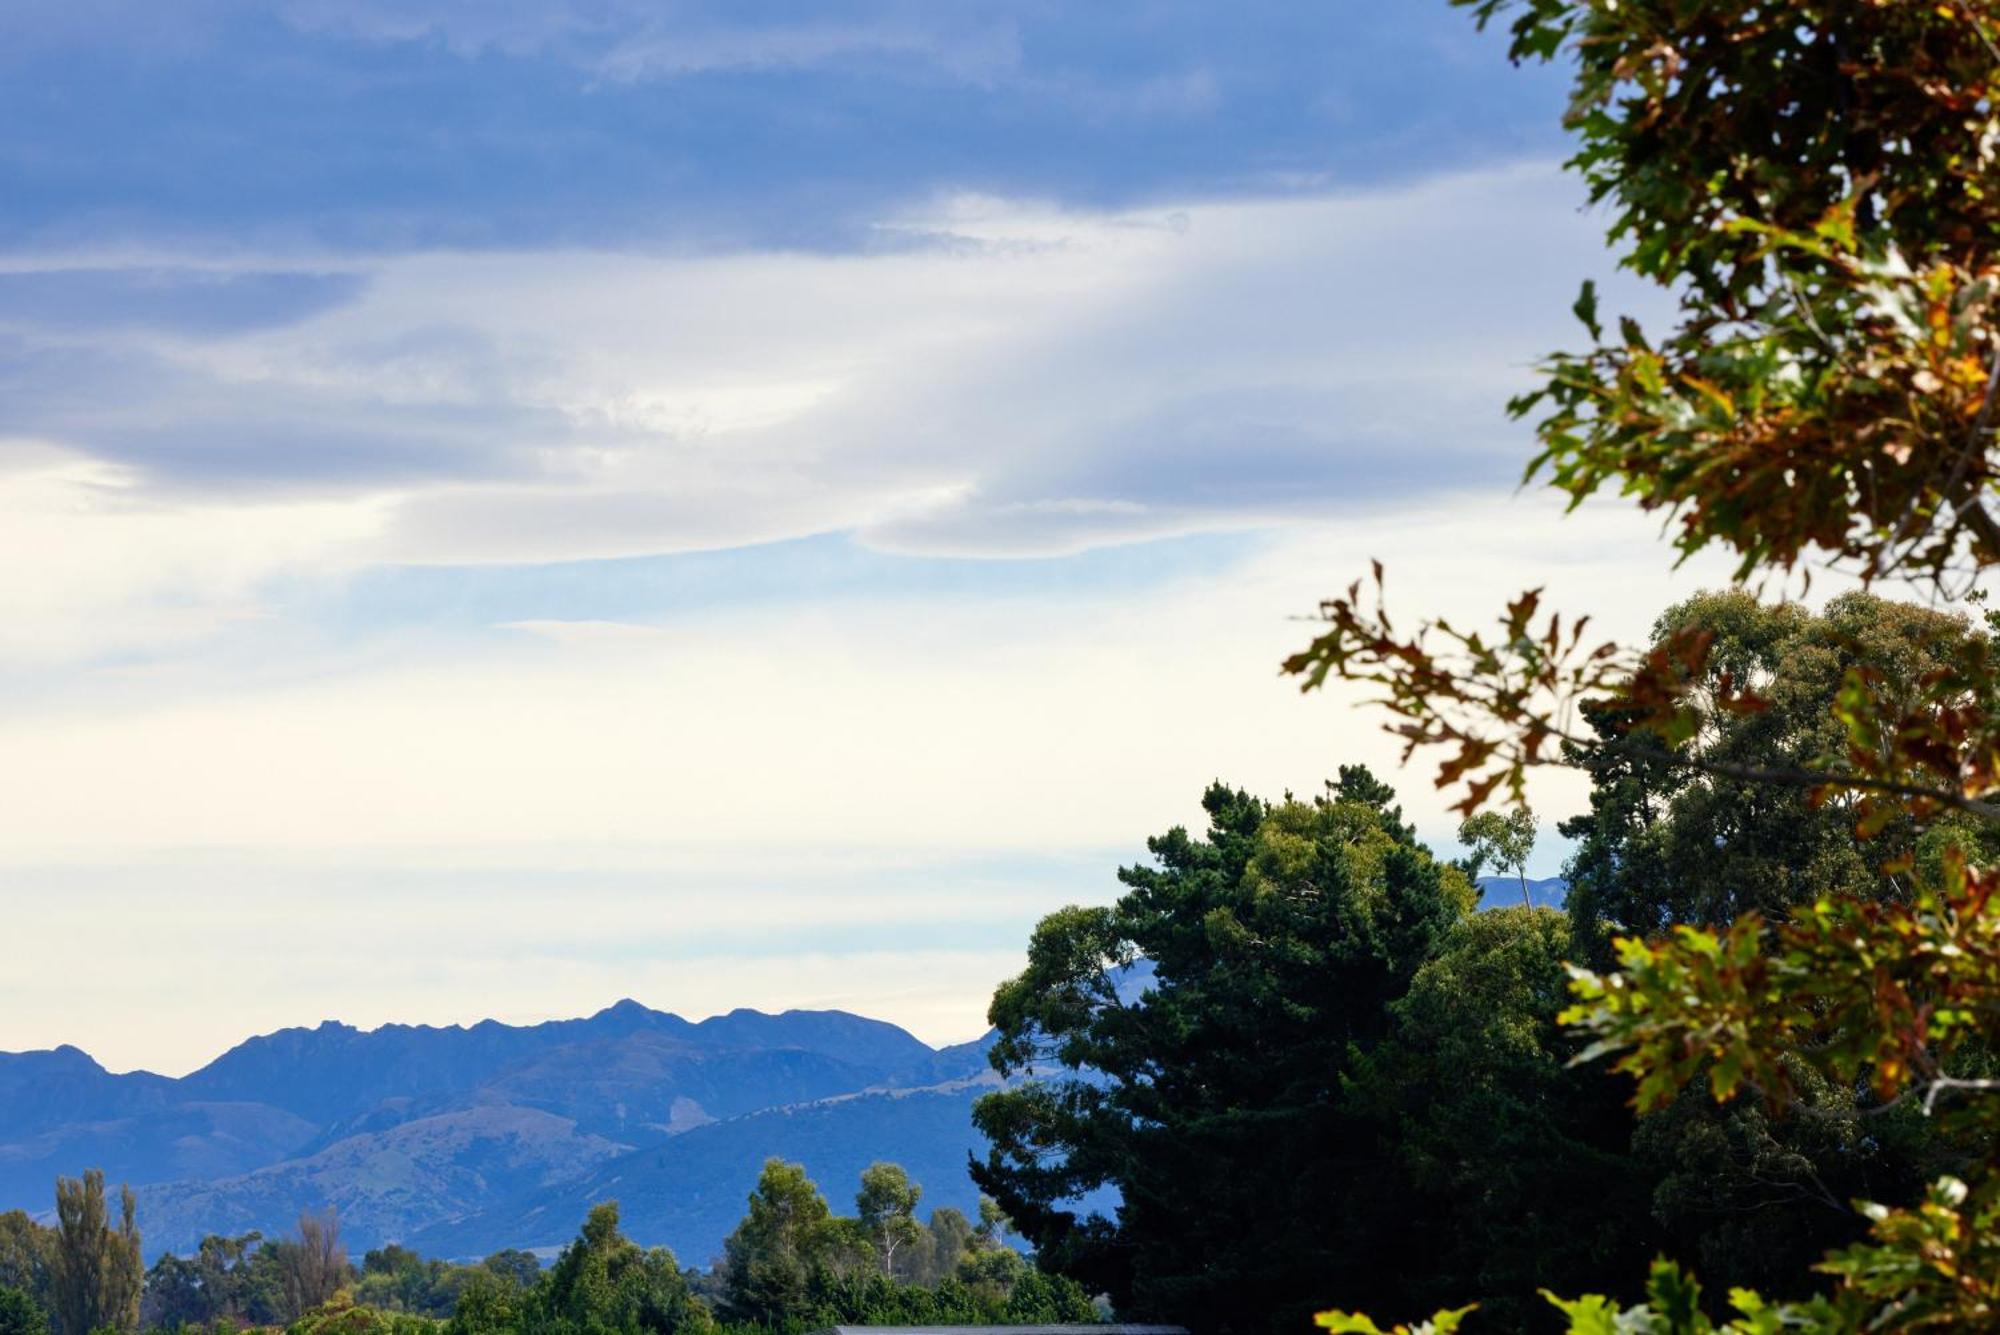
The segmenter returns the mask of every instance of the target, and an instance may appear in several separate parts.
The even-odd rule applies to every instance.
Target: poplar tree
[[[59,1335],[88,1335],[101,1330],[131,1331],[138,1327],[143,1276],[140,1236],[136,1224],[136,1200],[128,1185],[120,1190],[118,1222],[111,1222],[102,1170],[92,1169],[80,1179],[58,1178],[56,1190],[57,1221],[51,1265],[51,1284]]]

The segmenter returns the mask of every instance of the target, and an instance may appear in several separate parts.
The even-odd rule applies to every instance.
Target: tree
[[[957,1274],[962,1263],[981,1244],[974,1226],[960,1210],[948,1206],[934,1209],[912,1252],[912,1262],[907,1268],[907,1278],[914,1283],[933,1288],[943,1279]]]
[[[524,1335],[674,1335],[678,1332],[705,1330],[711,1323],[707,1309],[694,1297],[672,1253],[664,1248],[645,1249],[621,1235],[617,1202],[604,1202],[592,1207],[578,1238],[568,1245],[521,1306],[520,1329]],[[477,1322],[469,1312],[458,1320],[459,1329],[468,1330]],[[481,1288],[481,1301],[491,1313],[491,1291]]]
[[[391,1312],[356,1304],[349,1292],[342,1290],[326,1303],[317,1307],[287,1327],[284,1335],[443,1335],[445,1324],[430,1318],[399,1312]]]
[[[2000,95],[2000,7],[1991,0],[1827,5],[1805,0],[1619,6],[1577,0],[1459,0],[1484,22],[1511,13],[1515,59],[1563,59],[1576,76],[1568,122],[1581,141],[1572,163],[1611,211],[1624,266],[1676,293],[1679,324],[1652,338],[1629,317],[1607,332],[1588,284],[1574,307],[1592,346],[1548,358],[1544,384],[1512,405],[1535,422],[1541,450],[1529,466],[1577,501],[1609,485],[1672,517],[1683,555],[1717,544],[1737,553],[1739,581],[1788,574],[1814,559],[1869,579],[1906,575],[1951,601],[2000,559],[1996,409],[2000,380]],[[1584,756],[1673,767],[1840,804],[1863,842],[1907,827],[1934,842],[1935,865],[1886,849],[1877,871],[1906,879],[1900,898],[1819,898],[1776,921],[1754,908],[1718,929],[1681,923],[1659,940],[1627,935],[1611,943],[1612,967],[1577,974],[1565,1020],[1637,1080],[1636,1107],[1656,1112],[1698,1081],[1721,1103],[1752,1092],[1779,1115],[1818,1087],[1853,1091],[1855,1119],[1910,1102],[1991,1135],[1991,1018],[2000,999],[2000,877],[1979,845],[1943,827],[1952,816],[2000,824],[2000,667],[1977,637],[1946,649],[1937,668],[1900,683],[1863,662],[1846,667],[1828,715],[1838,741],[1828,752],[1777,765],[1749,764],[1687,743],[1773,709],[1773,701],[1712,663],[1713,635],[1693,628],[1641,654],[1586,642],[1582,622],[1543,611],[1535,590],[1511,601],[1493,633],[1388,617],[1378,566],[1372,603],[1359,583],[1321,605],[1326,631],[1285,665],[1311,690],[1333,676],[1374,686],[1410,751],[1440,749],[1439,785],[1462,787],[1466,815],[1502,794],[1518,804],[1529,767]],[[1736,1329],[1891,1330],[1995,1323],[2000,1256],[1991,1244],[2000,1182],[1988,1168],[1969,1183],[1946,1177],[1907,1209],[1870,1207],[1870,1238],[1822,1261],[1833,1294],[1782,1308],[1747,1290],[1731,1295]],[[1633,1311],[1599,1297],[1557,1302],[1577,1329],[1712,1329],[1691,1279],[1662,1262]],[[1331,1329],[1368,1329],[1347,1313],[1329,1313]]]
[[[1047,916],[1032,934],[1027,971],[998,988],[989,1015],[999,1032],[992,1061],[1003,1074],[1056,1072],[982,1098],[974,1118],[993,1146],[973,1176],[1033,1244],[1043,1265],[1110,1296],[1122,1315],[1179,1321],[1201,1330],[1297,1329],[1332,1278],[1359,1291],[1398,1293],[1409,1277],[1407,1239],[1381,1223],[1398,1209],[1399,1172],[1377,1146],[1372,1111],[1347,1098],[1346,1081],[1390,1033],[1391,1006],[1474,903],[1469,881],[1417,844],[1387,788],[1361,767],[1344,767],[1324,798],[1267,802],[1217,784],[1203,797],[1210,828],[1201,840],[1178,828],[1147,843],[1155,863],[1120,870],[1127,893],[1112,907],[1068,908]],[[1115,1218],[1080,1209],[1075,1202],[1108,1186],[1120,1197]],[[1149,991],[1121,991],[1122,970],[1143,958],[1154,967]]]
[[[150,1327],[209,1326],[221,1321],[242,1325],[268,1325],[287,1319],[279,1263],[281,1252],[264,1246],[261,1233],[253,1232],[235,1237],[205,1236],[192,1257],[163,1254],[145,1276],[141,1323]]]
[[[50,1335],[48,1316],[28,1292],[16,1287],[0,1285],[0,1335]]]
[[[0,1214],[0,1287],[14,1288],[26,1293],[46,1310],[52,1299],[51,1274],[54,1246],[54,1231],[35,1223],[24,1211],[14,1210]]]
[[[856,1201],[857,1215],[869,1241],[878,1255],[884,1275],[895,1275],[897,1252],[915,1244],[924,1232],[913,1215],[923,1191],[899,1165],[877,1161],[863,1171]]]
[[[390,1312],[405,1312],[437,1317],[449,1316],[455,1309],[461,1288],[477,1273],[475,1267],[457,1266],[438,1259],[428,1259],[399,1245],[391,1244],[366,1253],[355,1290],[356,1303]],[[534,1258],[528,1253],[518,1253],[532,1263]]]
[[[725,1311],[732,1319],[769,1324],[803,1308],[808,1281],[815,1265],[822,1262],[831,1244],[834,1227],[829,1206],[802,1166],[773,1159],[767,1161],[749,1198],[747,1215],[725,1241],[722,1267]]]
[[[1672,748],[1653,738],[1643,746],[1571,748],[1593,782],[1589,810],[1559,827],[1576,845],[1565,871],[1579,962],[1601,970],[1615,964],[1615,935],[1656,936],[1678,923],[1723,928],[1745,911],[1780,919],[1824,897],[1895,901],[1911,894],[1911,876],[1881,871],[1883,862],[1910,861],[1922,879],[1935,882],[1942,841],[1991,838],[1962,819],[1939,821],[1922,834],[1907,816],[1887,824],[1871,840],[1858,837],[1849,800],[1814,801],[1807,792],[1697,771],[1677,761],[1688,747],[1749,770],[1804,765],[1840,745],[1833,711],[1845,674],[1860,668],[1904,690],[1983,633],[1964,618],[1856,592],[1834,598],[1819,612],[1731,591],[1699,595],[1665,611],[1654,628],[1656,646],[1696,632],[1712,641],[1702,691],[1713,692],[1726,672],[1771,703],[1753,714],[1708,719],[1700,734]],[[1788,1296],[1810,1290],[1812,1261],[1834,1247],[1858,1243],[1867,1225],[1849,1201],[1915,1199],[1925,1181],[1957,1166],[1969,1151],[1913,1107],[1856,1118],[1858,1090],[1816,1079],[1805,1095],[1810,1114],[1781,1118],[1752,1103],[1719,1108],[1699,1091],[1686,1092],[1638,1126],[1636,1149],[1656,1179],[1652,1208],[1672,1254],[1695,1264],[1713,1289],[1749,1286]],[[1616,718],[1600,720],[1599,737],[1616,735]]]
[[[800,1165],[767,1161],[743,1219],[725,1243],[725,1254],[714,1278],[717,1305],[729,1323],[794,1334],[846,1323],[901,1326],[1059,1323],[1094,1319],[1090,1297],[1074,1282],[1042,1272],[996,1242],[982,1239],[961,1212],[947,1208],[933,1211],[928,1229],[916,1225],[910,1213],[921,1192],[896,1165],[877,1163],[864,1172],[856,1217],[836,1217]],[[894,1270],[880,1262],[872,1238],[880,1237],[885,1226],[901,1238]]]
[[[331,1301],[352,1276],[347,1251],[341,1239],[337,1212],[330,1206],[323,1214],[301,1213],[294,1236],[267,1249],[278,1270],[285,1311],[291,1321]]]
[[[1574,943],[1567,919],[1552,909],[1503,908],[1469,915],[1457,922],[1389,1008],[1389,1033],[1347,1076],[1353,1107],[1367,1115],[1368,1141],[1386,1159],[1394,1214],[1375,1226],[1422,1263],[1402,1269],[1394,1311],[1480,1302],[1485,1317],[1498,1329],[1534,1329],[1536,1287],[1622,1287],[1666,1241],[1649,1211],[1658,1171],[1632,1153],[1633,1121],[1619,1088],[1597,1071],[1572,1064],[1583,1045],[1556,1025]],[[1344,1299],[1356,1289],[1328,1292]]]
[[[519,1249],[504,1249],[485,1258],[480,1264],[486,1270],[511,1279],[519,1286],[525,1288],[534,1284],[540,1276],[542,1267],[540,1259],[532,1252]]]
[[[57,1223],[50,1265],[54,1311],[61,1335],[89,1335],[103,1329],[127,1331],[137,1328],[143,1276],[140,1237],[135,1223],[136,1201],[129,1187],[121,1187],[119,1223],[110,1222],[102,1171],[90,1169],[82,1179],[58,1178],[56,1190]]]
[[[521,1311],[525,1298],[523,1287],[512,1274],[482,1269],[460,1289],[454,1309],[446,1328],[447,1335],[512,1335],[521,1329]]]
[[[1677,923],[1721,927],[1748,911],[1780,916],[1825,895],[1874,899],[1908,897],[1908,875],[1882,872],[1883,865],[1922,861],[1934,875],[1944,841],[1991,838],[1964,818],[1931,821],[1925,831],[1906,813],[1895,813],[1867,838],[1859,837],[1852,798],[1704,771],[1689,762],[1696,756],[1735,772],[1803,768],[1843,746],[1843,732],[1833,713],[1849,673],[1865,673],[1893,692],[1908,693],[1963,652],[1987,649],[1986,635],[1966,618],[1856,592],[1838,595],[1817,614],[1796,603],[1765,604],[1741,590],[1701,594],[1667,610],[1654,625],[1654,650],[1697,636],[1707,643],[1706,665],[1686,686],[1688,694],[1714,698],[1727,682],[1754,691],[1766,707],[1739,715],[1703,707],[1701,730],[1672,746],[1655,737],[1624,738],[1617,714],[1599,714],[1591,741],[1566,752],[1593,780],[1590,809],[1559,827],[1577,846],[1565,870],[1570,911],[1594,965],[1609,965],[1611,934],[1656,935]]]
[[[1013,1222],[999,1204],[992,1197],[981,1193],[978,1204],[979,1221],[975,1231],[978,1239],[984,1246],[1004,1246],[1006,1237],[1014,1231]]]
[[[1527,882],[1527,866],[1537,839],[1538,823],[1533,811],[1523,804],[1506,812],[1482,811],[1465,817],[1458,830],[1458,840],[1469,848],[1470,860],[1468,875],[1476,880],[1482,867],[1490,862],[1502,871],[1513,871],[1518,879],[1525,908],[1534,908]]]

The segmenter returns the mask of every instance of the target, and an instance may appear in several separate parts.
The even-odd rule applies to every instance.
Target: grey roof
[[[953,1326],[931,1325],[896,1326],[886,1325],[839,1325],[822,1328],[811,1335],[878,1335],[893,1331],[900,1335],[1190,1335],[1185,1327],[1174,1325],[1091,1323],[1085,1324],[1010,1325],[969,1325]]]

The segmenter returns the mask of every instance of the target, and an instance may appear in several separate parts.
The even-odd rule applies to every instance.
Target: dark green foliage
[[[1596,1070],[1569,1067],[1577,1045],[1555,1026],[1572,945],[1568,923],[1555,911],[1512,907],[1468,916],[1453,927],[1434,958],[1418,969],[1405,996],[1390,1004],[1391,1028],[1385,1041],[1355,1064],[1348,1093],[1375,1125],[1404,1199],[1384,1231],[1423,1262],[1403,1268],[1398,1283],[1410,1311],[1480,1300],[1486,1321],[1495,1329],[1529,1329],[1541,1311],[1533,1290],[1548,1283],[1620,1284],[1641,1271],[1660,1239],[1647,1214],[1649,1178],[1628,1150],[1633,1126],[1623,1089]]]
[[[341,1286],[326,1302],[288,1319],[284,1272],[298,1240],[270,1243],[253,1233],[237,1238],[209,1237],[194,1257],[163,1257],[146,1276],[145,1315],[148,1328],[221,1335],[248,1327],[281,1328],[289,1335],[707,1335],[717,1329],[711,1306],[727,1306],[740,1330],[794,1333],[839,1323],[1028,1324],[1095,1320],[1089,1295],[1071,1281],[1042,1274],[1001,1242],[1004,1219],[988,1201],[977,1226],[955,1209],[933,1211],[927,1226],[911,1222],[896,1274],[884,1273],[867,1238],[887,1219],[904,1218],[922,1190],[897,1165],[877,1164],[865,1174],[859,1197],[870,1217],[835,1217],[814,1183],[796,1166],[773,1161],[759,1179],[749,1215],[731,1238],[738,1267],[709,1275],[680,1269],[668,1249],[641,1247],[622,1235],[616,1202],[595,1205],[577,1237],[547,1270],[529,1252],[503,1251],[474,1266],[453,1265],[393,1244],[368,1253],[359,1271],[343,1270]]]
[[[147,1325],[170,1328],[208,1326],[218,1322],[245,1325],[268,1325],[283,1320],[286,1301],[276,1255],[262,1246],[262,1235],[254,1232],[232,1238],[211,1235],[203,1240],[194,1257],[162,1256],[147,1274],[142,1312]]]
[[[605,1202],[592,1209],[580,1233],[520,1305],[518,1329],[526,1335],[673,1335],[677,1332],[706,1329],[711,1320],[706,1309],[694,1297],[673,1255],[664,1248],[643,1249],[620,1234],[617,1203]]]
[[[1579,961],[1606,968],[1614,933],[1654,937],[1676,922],[1718,926],[1751,909],[1782,921],[1794,907],[1823,898],[1902,899],[1909,894],[1910,875],[1884,865],[1934,863],[1943,841],[1993,838],[1961,818],[1936,821],[1922,838],[1907,815],[1889,823],[1871,841],[1857,838],[1851,802],[1813,802],[1807,790],[1697,772],[1677,763],[1658,739],[1637,733],[1612,746],[1570,750],[1594,780],[1589,810],[1559,827],[1577,844],[1566,870]],[[1959,1168],[1964,1149],[1942,1143],[1933,1124],[1912,1107],[1855,1120],[1856,1090],[1833,1088],[1801,1068],[1796,1075],[1819,1114],[1776,1119],[1755,1105],[1719,1107],[1698,1088],[1640,1124],[1633,1146],[1654,1185],[1650,1206],[1669,1250],[1719,1290],[1740,1285],[1787,1297],[1815,1287],[1808,1269],[1826,1250],[1860,1240],[1865,1226],[1851,1200],[1911,1200],[1931,1176]],[[1811,765],[1845,745],[1832,711],[1846,672],[1862,668],[1889,694],[1906,690],[1976,632],[1965,619],[1856,592],[1835,597],[1818,614],[1796,604],[1763,605],[1741,591],[1698,595],[1666,611],[1655,626],[1655,640],[1691,630],[1712,636],[1706,689],[1717,689],[1724,676],[1770,700],[1770,708],[1744,717],[1719,714],[1693,745],[1713,760],[1759,769]],[[1616,735],[1618,719],[1603,715],[1595,721],[1603,736]]]
[[[836,1324],[945,1325],[1071,1322],[1096,1319],[1088,1294],[1072,1280],[1044,1274],[1000,1242],[998,1212],[982,1208],[984,1228],[976,1228],[958,1210],[934,1210],[927,1227],[916,1226],[908,1211],[922,1191],[897,1165],[876,1164],[864,1173],[856,1218],[834,1216],[817,1187],[797,1164],[767,1162],[742,1223],[729,1238],[718,1277],[721,1313],[739,1327],[794,1334]],[[894,1274],[881,1264],[871,1239],[880,1235],[885,1222],[907,1220]]]
[[[1206,794],[1207,838],[1178,829],[1148,842],[1156,864],[1121,870],[1128,893],[1111,908],[1071,908],[1048,916],[1033,934],[1028,970],[995,994],[996,1065],[1045,1077],[983,1099],[976,1116],[995,1146],[974,1177],[1007,1209],[1050,1267],[1110,1293],[1121,1317],[1181,1322],[1202,1330],[1300,1330],[1328,1299],[1403,1310],[1432,1289],[1431,1267],[1493,1295],[1546,1283],[1621,1276],[1644,1240],[1605,1224],[1610,1209],[1644,1199],[1622,1156],[1630,1126],[1613,1091],[1562,1070],[1569,1050],[1552,1033],[1567,935],[1558,916],[1535,910],[1472,917],[1471,885],[1417,843],[1385,785],[1361,768],[1345,768],[1323,799],[1268,803],[1218,785]],[[1155,967],[1153,990],[1120,998],[1118,968],[1143,957]],[[1115,1218],[1082,1215],[1074,1201],[1107,1186],[1123,1201]]]
[[[1594,780],[1590,810],[1558,827],[1578,844],[1566,870],[1569,908],[1592,964],[1607,965],[1612,930],[1651,937],[1672,924],[1722,925],[1750,909],[1774,916],[1824,895],[1874,898],[1907,895],[1907,881],[1880,869],[1928,853],[1948,828],[1969,835],[1966,821],[1948,821],[1920,845],[1914,822],[1905,814],[1867,841],[1857,837],[1851,801],[1813,802],[1809,789],[1695,771],[1680,763],[1651,734],[1634,734],[1611,746],[1568,749]],[[1715,713],[1703,733],[1678,752],[1697,748],[1709,763],[1761,771],[1815,765],[1847,744],[1832,711],[1847,672],[1864,669],[1891,695],[1907,692],[1975,634],[1965,619],[1860,593],[1837,596],[1818,615],[1797,604],[1762,605],[1745,592],[1697,595],[1665,612],[1655,627],[1656,644],[1681,631],[1713,636],[1702,691],[1750,687],[1771,704],[1757,713]],[[1606,738],[1620,732],[1615,715],[1594,720]]]
[[[749,1198],[747,1215],[726,1241],[721,1269],[724,1299],[722,1312],[729,1320],[774,1325],[806,1307],[808,1285],[816,1271],[830,1270],[836,1260],[836,1228],[829,1206],[800,1165],[769,1160]]]
[[[518,1287],[529,1287],[539,1279],[542,1267],[539,1258],[531,1252],[509,1248],[489,1255],[481,1263],[481,1268],[491,1273],[512,1280]]]
[[[46,1313],[28,1292],[20,1288],[0,1285],[0,1335],[50,1335],[50,1324]]]
[[[25,1212],[15,1210],[0,1214],[0,1287],[14,1288],[26,1293],[46,1310],[51,1300],[51,1269],[54,1251],[54,1231],[34,1222]]]
[[[998,1290],[974,1278],[947,1277],[933,1288],[899,1283],[875,1270],[843,1276],[824,1268],[809,1276],[799,1307],[755,1328],[792,1335],[837,1324],[891,1325],[1023,1325],[1088,1322],[1098,1319],[1088,1297],[1076,1283],[1039,1272],[1010,1252],[1011,1260],[1000,1267],[1008,1273],[1004,1289]]]
[[[445,1318],[455,1310],[462,1287],[475,1270],[434,1259],[426,1259],[404,1247],[392,1244],[366,1253],[355,1291],[356,1303],[383,1310]]]
[[[113,1219],[102,1172],[90,1170],[80,1179],[58,1178],[56,1186],[57,1223],[50,1260],[52,1307],[60,1335],[89,1335],[102,1330],[128,1331],[138,1326],[143,1275],[135,1199],[129,1187],[121,1189],[117,1220]]]
[[[929,1287],[956,1273],[961,1263],[981,1240],[975,1227],[962,1212],[952,1207],[941,1207],[931,1212],[924,1234],[910,1252],[910,1262],[904,1272],[911,1282]]]
[[[503,1335],[518,1328],[527,1291],[516,1275],[503,1271],[482,1269],[468,1278],[460,1288],[456,1305],[447,1327],[447,1335]]]

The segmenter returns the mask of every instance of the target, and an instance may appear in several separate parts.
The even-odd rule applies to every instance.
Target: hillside
[[[1482,894],[1479,906],[1483,909],[1518,907],[1523,903],[1521,882],[1512,876],[1481,876],[1477,882]],[[1529,878],[1526,885],[1529,897],[1536,907],[1562,909],[1566,903],[1567,882],[1561,877]]]
[[[566,1242],[592,1204],[615,1198],[628,1233],[649,1243],[669,1246],[684,1264],[706,1265],[718,1254],[724,1237],[743,1215],[747,1197],[765,1159],[774,1156],[803,1163],[837,1208],[845,1208],[863,1169],[882,1158],[900,1162],[924,1188],[923,1211],[948,1204],[976,1217],[977,1193],[966,1172],[967,1157],[983,1144],[970,1122],[971,1102],[989,1083],[928,1090],[875,1094],[763,1111],[697,1128],[653,1147],[601,1162],[571,1180],[518,1195],[490,1209],[416,1232],[411,1244],[427,1254],[470,1257],[487,1253],[499,1238],[521,1247],[548,1248]]]

